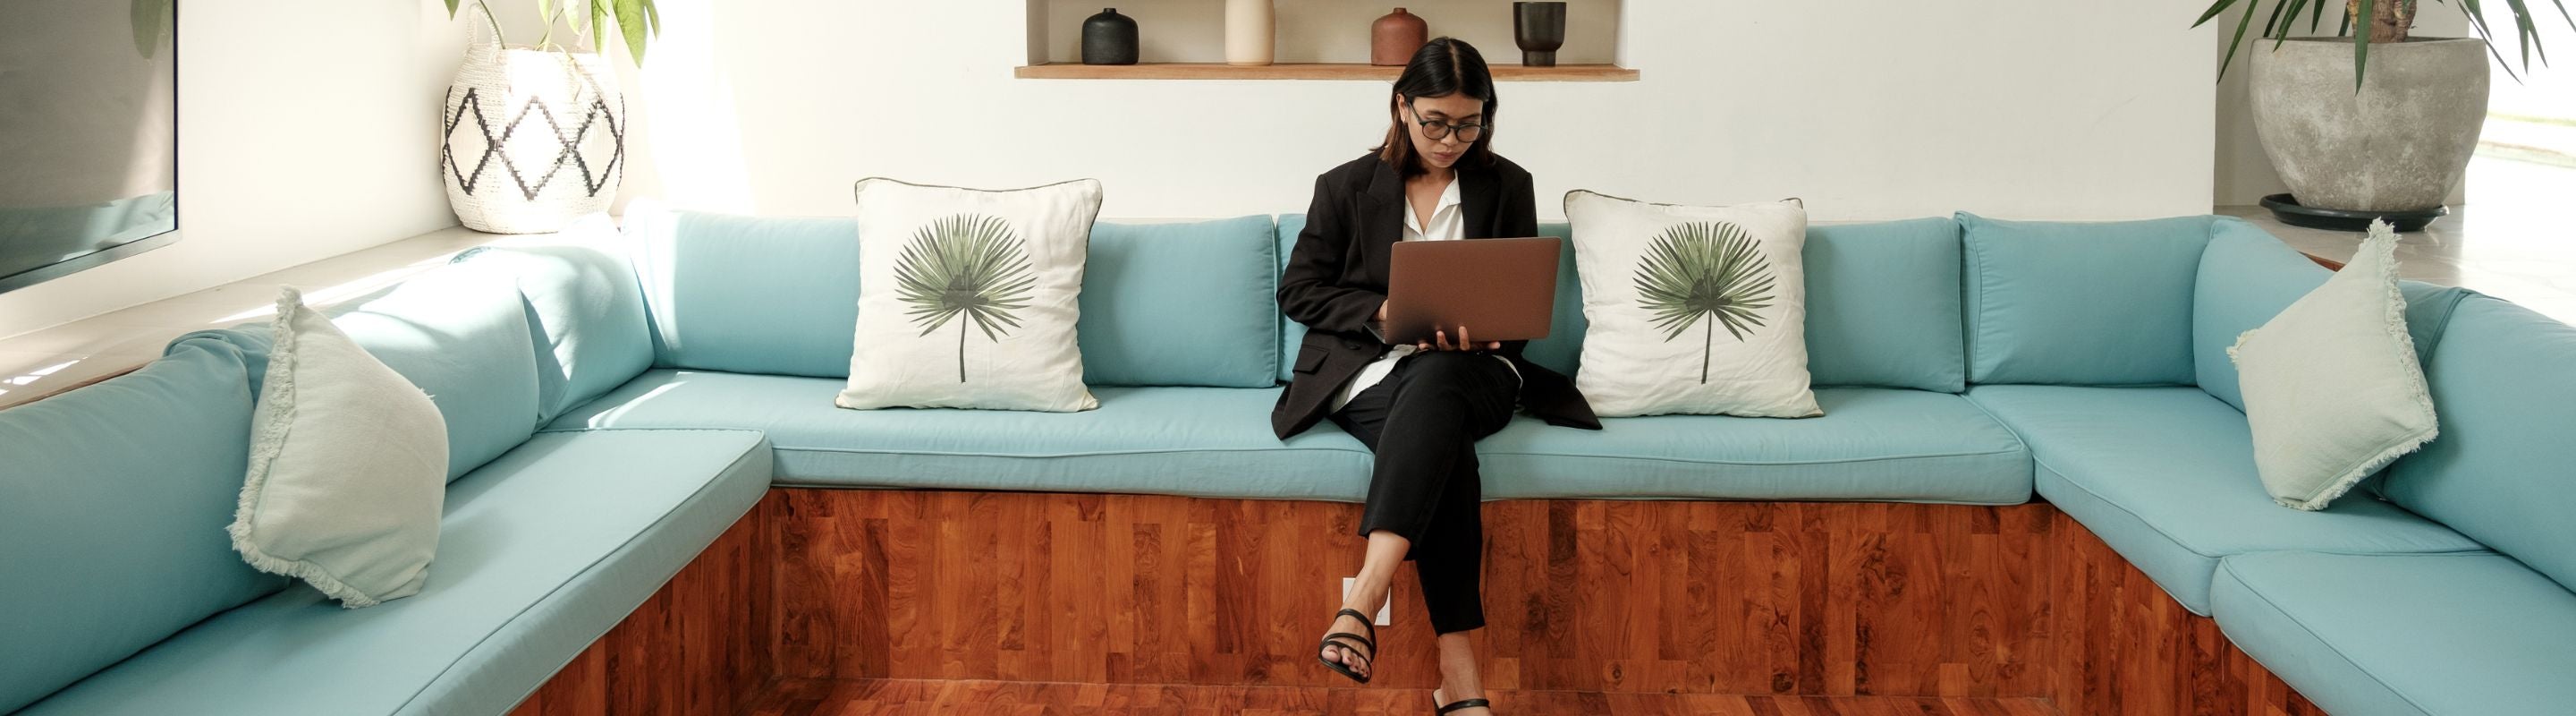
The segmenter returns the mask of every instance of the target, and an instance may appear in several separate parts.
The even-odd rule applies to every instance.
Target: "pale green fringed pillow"
[[[438,543],[448,457],[447,435],[441,413],[425,393],[354,342],[325,316],[303,305],[299,292],[284,287],[279,298],[271,353],[253,416],[249,463],[235,521],[229,528],[233,546],[255,569],[302,579],[348,608],[366,607],[419,592]]]
[[[2320,510],[2388,463],[2433,439],[2438,431],[2434,408],[2405,319],[2405,302],[2396,277],[2395,234],[2385,222],[2374,222],[2350,264],[2259,328],[2245,333],[2229,351],[2238,368],[2260,479],[2278,504],[2303,510]]]

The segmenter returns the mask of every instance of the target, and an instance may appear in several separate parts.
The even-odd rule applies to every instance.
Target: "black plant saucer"
[[[2402,211],[2371,211],[2332,209],[2302,206],[2291,194],[2283,193],[2263,197],[2260,204],[2271,211],[2282,222],[2296,226],[2332,230],[2358,232],[2365,231],[2372,220],[2384,218],[2399,232],[2419,231],[2436,219],[2447,214],[2447,208],[2439,206],[2424,210]]]

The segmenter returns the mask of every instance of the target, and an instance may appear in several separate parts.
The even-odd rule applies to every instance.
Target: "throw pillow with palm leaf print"
[[[857,183],[860,284],[859,312],[848,384],[834,402],[844,408],[939,407],[1070,412],[1098,407],[1084,384],[1075,328],[1088,237],[1101,200],[1100,184],[1088,179],[1008,192],[918,185],[873,177]]]
[[[1806,222],[1803,205],[1796,200],[1723,207],[1699,207],[1641,202],[1577,190],[1565,198],[1588,325],[1575,382],[1602,417],[1671,414],[1722,414],[1758,417],[1808,417],[1822,414],[1811,389],[1806,355],[1803,250]]]

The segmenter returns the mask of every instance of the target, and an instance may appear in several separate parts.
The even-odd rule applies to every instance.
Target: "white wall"
[[[1740,202],[1801,195],[1818,219],[1882,219],[1970,210],[2006,217],[2106,219],[2207,212],[2212,191],[2214,93],[2210,29],[2184,29],[2194,8],[2181,4],[1998,0],[1975,3],[1712,3],[1699,0],[1627,0],[1621,10],[1619,59],[1645,73],[1634,83],[1506,83],[1496,146],[1537,174],[1542,216],[1560,215],[1554,198],[1576,186],[1664,202]],[[1029,57],[1031,0],[661,0],[665,31],[641,73],[628,76],[634,126],[625,196],[662,196],[676,206],[780,214],[845,213],[851,180],[874,175],[971,186],[1014,187],[1089,175],[1106,183],[1106,217],[1212,216],[1303,211],[1316,173],[1367,150],[1386,126],[1384,83],[1014,80],[1011,69]]]
[[[435,167],[440,96],[455,70],[464,25],[448,21],[441,3],[428,1],[263,0],[257,3],[204,0],[179,2],[180,99],[179,160],[181,239],[172,245],[0,296],[0,337],[160,299],[453,225]]]
[[[2262,31],[2259,23],[2247,31],[2249,36],[2219,84],[2216,120],[2216,157],[2213,200],[2219,206],[2256,205],[2263,196],[2288,191],[2266,157],[2253,123],[2246,77],[2253,54],[2267,50],[2269,43],[2258,45],[2252,35]],[[2421,37],[2450,37],[2471,36],[2466,20],[2453,3],[2423,3],[2412,34]],[[2224,59],[2236,19],[2213,20],[2215,57]],[[2332,35],[2335,8],[2330,7],[2319,35]],[[2501,4],[2491,9],[2490,20],[2511,24]],[[2501,72],[2492,73],[2491,87],[2513,82]],[[2460,201],[2461,189],[2455,187],[2453,201]],[[2302,21],[2298,35],[2310,35]]]

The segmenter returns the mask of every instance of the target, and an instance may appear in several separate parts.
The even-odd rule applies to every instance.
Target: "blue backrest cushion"
[[[2204,216],[2113,222],[2051,222],[1994,220],[1963,212],[1956,215],[1964,230],[1968,382],[2119,386],[2192,385],[2195,378],[2192,328],[2194,283],[2214,219]]]
[[[1272,311],[1278,314],[1280,363],[1276,366],[1276,378],[1282,384],[1294,379],[1290,357],[1294,357],[1307,329],[1302,324],[1286,318],[1277,304],[1274,292],[1272,303]],[[1305,214],[1283,214],[1276,218],[1276,271],[1273,282],[1284,271],[1298,234],[1306,225]]]
[[[452,481],[527,440],[536,429],[540,403],[536,354],[524,298],[504,270],[472,263],[439,267],[388,289],[327,305],[323,310],[359,346],[429,395],[443,417],[450,449],[448,481]],[[192,335],[226,340],[242,348],[254,396],[264,380],[273,333],[269,324],[265,322]]]
[[[2264,231],[2232,216],[2217,219],[2198,268],[2193,297],[2192,342],[2195,382],[2203,391],[2243,411],[2244,407],[2236,369],[2227,352],[2244,332],[2260,327],[2290,304],[2322,284],[2331,273]]]
[[[667,210],[651,202],[635,201],[624,216],[624,230],[647,307],[656,366],[727,372],[846,378],[853,349],[859,287],[859,244],[855,220],[847,217],[755,217]]]
[[[0,713],[13,711],[215,613],[285,588],[286,579],[254,571],[232,550],[227,534],[244,478],[253,395],[241,349],[225,341],[201,338],[174,343],[166,356],[128,374],[0,413],[0,517],[0,631]]]
[[[2332,273],[2259,228],[2238,219],[2221,216],[2214,227],[2212,237],[2201,262],[2194,290],[2192,344],[2196,383],[2205,392],[2243,411],[2244,407],[2236,366],[2226,352],[2244,332],[2258,328],[2323,282]],[[2425,359],[2440,341],[2454,307],[2472,292],[2414,281],[2401,281],[2400,288],[2407,302],[2406,319],[2420,359]]]
[[[651,366],[654,355],[642,295],[615,227],[604,214],[583,218],[564,231],[556,242],[538,245],[475,249],[460,255],[454,261],[488,264],[516,276],[535,347],[539,387],[539,425],[549,422],[566,410],[614,389]]]
[[[448,435],[450,452],[448,481],[454,480],[526,441],[538,426],[539,392],[534,346],[523,297],[504,273],[467,266],[447,266],[416,276],[382,295],[336,304],[326,313],[354,342],[428,394],[441,413]]]
[[[1804,251],[1808,297],[1807,330],[1809,365],[1814,384],[1828,386],[1887,386],[1951,392],[1964,390],[1964,355],[1960,335],[1959,231],[1948,217],[1905,221],[1809,227]],[[1523,356],[1537,364],[1572,376],[1577,370],[1588,321],[1583,314],[1582,287],[1575,265],[1575,251],[1562,251],[1550,336],[1528,343]],[[1572,239],[1572,226],[1559,222],[1540,224],[1539,234]]]
[[[2419,452],[2394,462],[2375,489],[2384,497],[2514,557],[2565,586],[2576,590],[2576,521],[2569,518],[2576,501],[2576,415],[2576,328],[2510,303],[2480,294],[2459,299],[2436,343],[2424,351],[2426,374],[2439,422],[2439,435]]]
[[[1966,352],[1962,336],[1961,231],[1958,221],[1945,217],[1886,222],[1809,226],[1804,249],[1807,301],[1806,327],[1809,367],[1814,385],[1895,387],[1955,393],[1966,389]]]
[[[625,216],[625,232],[651,324],[650,339],[658,366],[730,372],[846,378],[858,311],[860,245],[855,221],[847,218],[759,217],[675,211],[636,201]],[[1270,219],[1256,216],[1212,221],[1159,224],[1096,224],[1091,237],[1076,333],[1085,363],[1088,384],[1266,387],[1275,363],[1275,263]]]
[[[1265,387],[1275,384],[1279,355],[1276,286],[1280,274],[1273,219],[1265,215],[1206,221],[1170,223],[1097,223],[1092,230],[1080,293],[1077,335],[1087,385]]]

